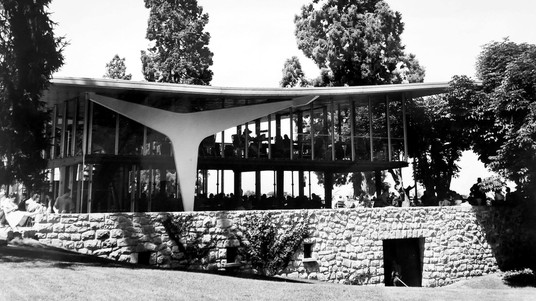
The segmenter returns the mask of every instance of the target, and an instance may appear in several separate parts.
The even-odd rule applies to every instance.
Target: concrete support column
[[[241,171],[234,170],[234,193],[235,197],[240,198],[242,195],[242,191],[241,187],[242,181],[242,175]]]
[[[333,183],[334,185],[333,178],[333,173],[329,172],[324,172],[324,179],[325,199],[325,204],[326,208],[332,208],[333,188]]]
[[[262,193],[261,192],[262,179],[261,178],[261,171],[255,171],[255,189],[256,199],[259,200]]]
[[[193,211],[198,154],[199,145],[204,138],[219,131],[292,107],[296,107],[306,105],[314,101],[319,96],[308,96],[300,97],[287,101],[221,109],[187,113],[176,113],[96,94],[90,92],[90,100],[134,120],[167,136],[170,140],[173,147],[173,155],[177,172],[184,211]]]
[[[298,195],[300,196],[304,196],[305,194],[305,180],[304,171],[298,171]]]
[[[284,171],[282,170],[277,170],[276,173],[276,196],[279,197],[283,197],[284,195]]]

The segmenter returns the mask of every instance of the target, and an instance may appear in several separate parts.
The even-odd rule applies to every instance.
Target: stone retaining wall
[[[306,241],[312,252],[310,258],[304,259],[303,246],[282,276],[302,278],[341,283],[356,282],[371,285],[384,285],[385,277],[389,277],[384,271],[384,240],[418,238],[422,273],[422,286],[442,286],[458,280],[495,272],[500,266],[516,258],[516,249],[522,239],[519,229],[521,214],[516,208],[467,207],[435,207],[391,208],[378,208],[319,210],[200,212],[174,213],[117,213],[48,215],[35,222],[36,238],[43,243],[79,252],[127,262],[143,262],[165,268],[181,268],[212,270],[229,268],[251,270],[251,265],[237,258],[235,263],[227,262],[228,248],[239,247],[244,243],[244,219],[251,215],[263,216],[284,231],[290,231],[293,225],[302,221],[308,225],[310,234]],[[167,217],[188,219],[188,223],[181,226],[181,242],[192,241],[201,246],[211,246],[200,260],[194,261],[168,235],[162,223]]]

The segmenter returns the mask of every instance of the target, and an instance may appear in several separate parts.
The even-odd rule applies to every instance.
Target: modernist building
[[[223,170],[232,170],[234,174],[234,194],[241,194],[242,172],[255,172],[256,196],[261,196],[261,171],[273,171],[276,185],[274,190],[277,195],[283,195],[284,171],[298,173],[297,196],[307,196],[305,173],[316,172],[324,175],[326,202],[330,203],[334,173],[366,171],[379,171],[407,166],[407,136],[405,103],[408,99],[442,93],[447,89],[448,83],[432,83],[347,87],[311,88],[230,88],[100,79],[72,78],[56,78],[43,98],[52,113],[50,128],[52,140],[50,149],[47,153],[51,196],[55,198],[68,188],[73,192],[77,212],[146,211],[190,211],[205,208],[196,203],[196,195],[207,194],[206,181],[198,181],[198,175],[206,176],[206,170],[215,170],[219,189],[213,193],[223,192]]]

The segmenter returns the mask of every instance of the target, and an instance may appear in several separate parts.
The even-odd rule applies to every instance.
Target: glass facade
[[[51,149],[47,154],[51,163],[50,191],[56,197],[68,188],[72,190],[79,212],[181,210],[180,193],[178,188],[172,148],[169,140],[166,136],[80,96],[55,104],[52,111],[52,118],[49,128],[51,132]],[[309,170],[307,162],[322,162],[331,161],[348,163],[357,162],[396,162],[405,160],[405,140],[403,95],[391,95],[380,98],[350,99],[343,101],[325,101],[272,114],[206,137],[199,146],[199,160],[218,174],[218,185],[225,180],[219,178],[221,170],[234,170],[232,164],[242,168],[241,160],[256,159],[263,167],[255,167],[260,171],[277,170],[270,165],[271,160],[294,160],[300,172],[297,185],[303,193],[305,182],[303,173]],[[170,100],[155,101],[159,106],[178,111],[185,109]],[[197,193],[208,194],[207,186],[198,186]],[[201,172],[199,183],[206,182],[207,172]],[[280,177],[274,171],[274,186]],[[221,163],[229,159],[236,160],[231,163]],[[283,167],[286,171],[293,171],[290,167]]]

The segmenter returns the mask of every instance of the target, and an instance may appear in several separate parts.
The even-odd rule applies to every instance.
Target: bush
[[[308,228],[305,222],[295,223],[292,228],[285,231],[274,225],[269,215],[266,214],[261,217],[257,216],[247,216],[243,224],[243,229],[245,241],[241,242],[243,246],[241,250],[242,255],[251,263],[253,268],[260,274],[264,275],[271,276],[281,273],[288,265],[299,248],[308,235]]]
[[[536,276],[532,270],[528,268],[522,270],[514,270],[505,272],[503,276],[503,280],[507,285],[517,287],[522,287],[531,286],[536,287]]]
[[[180,215],[173,219],[170,215],[161,221],[171,240],[173,240],[178,247],[180,252],[184,254],[185,263],[184,261],[185,268],[195,264],[199,264],[203,258],[207,257],[211,249],[215,248],[215,243],[211,242],[207,244],[202,243],[202,239],[203,233],[198,232],[196,231],[192,233],[192,229],[195,229],[194,224],[194,219],[192,215]]]
[[[362,285],[368,283],[372,277],[373,276],[371,272],[369,267],[366,272],[360,273],[356,272],[349,274],[346,278],[343,283],[347,285]]]

